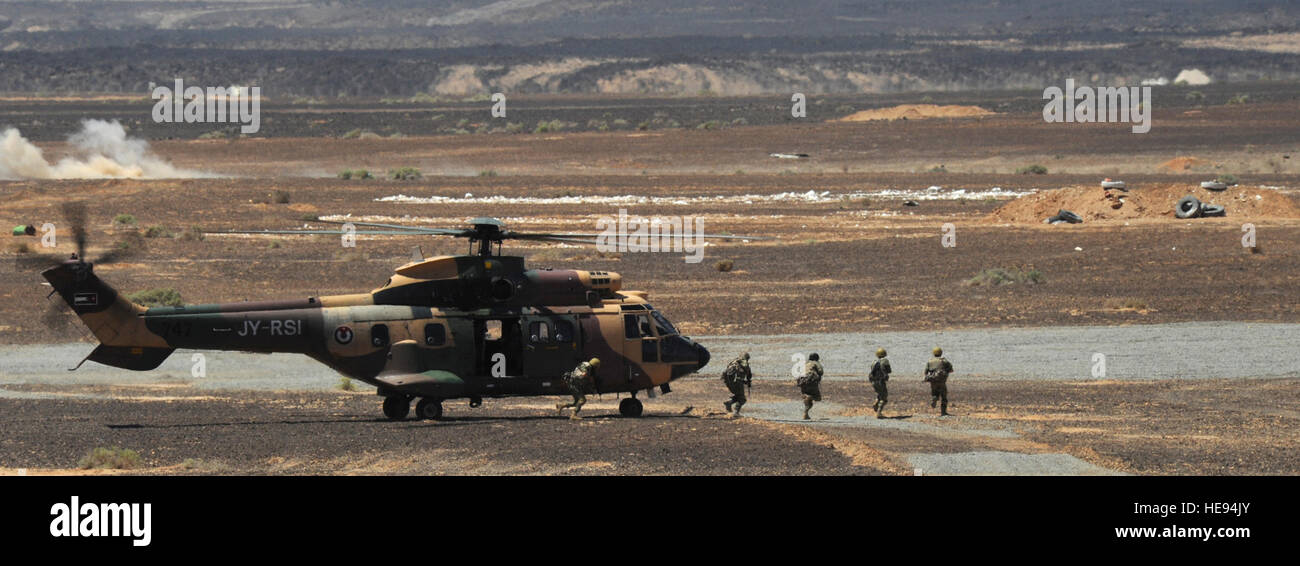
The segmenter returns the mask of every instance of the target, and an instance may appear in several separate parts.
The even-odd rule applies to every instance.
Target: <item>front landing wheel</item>
[[[408,416],[410,409],[410,400],[402,396],[387,396],[383,402],[383,412],[386,417],[391,420],[404,420]]]
[[[622,416],[627,417],[641,417],[643,410],[643,406],[641,402],[634,398],[624,398],[619,405],[619,410]]]
[[[430,420],[438,420],[442,417],[443,411],[441,400],[428,398],[422,398],[416,405],[416,413],[419,418]]]

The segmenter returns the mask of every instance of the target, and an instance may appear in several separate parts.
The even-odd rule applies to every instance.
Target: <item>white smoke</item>
[[[86,120],[82,122],[82,130],[68,137],[69,155],[52,164],[43,157],[43,150],[24,138],[16,128],[7,128],[0,136],[0,179],[85,179],[136,178],[145,179],[206,177],[204,173],[176,168],[165,160],[151,153],[147,141],[136,138],[128,138],[124,128],[118,121]]]

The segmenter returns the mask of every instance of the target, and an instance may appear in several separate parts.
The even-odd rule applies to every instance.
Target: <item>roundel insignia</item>
[[[351,328],[347,326],[340,326],[335,330],[334,337],[337,342],[341,344],[348,344],[353,340],[354,334]]]

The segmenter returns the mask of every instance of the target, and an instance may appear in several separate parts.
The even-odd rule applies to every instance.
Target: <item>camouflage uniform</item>
[[[805,363],[805,374],[808,378],[805,385],[800,385],[800,389],[803,396],[804,411],[803,420],[810,420],[809,412],[813,405],[814,401],[821,401],[820,387],[820,382],[824,374],[824,370],[815,354]]]
[[[590,362],[584,361],[573,370],[565,374],[563,378],[573,397],[573,402],[557,404],[557,410],[562,411],[570,406],[574,409],[571,418],[577,419],[579,411],[586,402],[586,394],[592,391],[595,371]]]
[[[892,371],[889,361],[886,357],[880,356],[878,360],[874,362],[869,374],[869,379],[877,395],[877,399],[873,405],[873,407],[877,414],[877,418],[883,418],[883,409],[888,400],[887,382]]]
[[[745,388],[752,384],[752,374],[748,363],[749,354],[745,353],[728,364],[722,375],[723,382],[731,393],[731,398],[723,404],[730,413],[734,405],[734,414],[739,415],[742,406],[746,403]]]
[[[940,353],[926,363],[924,382],[925,381],[930,383],[932,397],[931,408],[941,401],[941,415],[947,415],[948,397],[946,382],[953,368],[949,361],[942,357]]]

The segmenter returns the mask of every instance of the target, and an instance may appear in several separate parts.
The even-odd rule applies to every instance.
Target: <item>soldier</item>
[[[877,359],[873,364],[869,373],[869,379],[877,395],[877,399],[873,405],[877,419],[883,419],[883,408],[887,402],[888,398],[887,383],[891,369],[889,361],[886,357],[887,353],[884,348],[879,348],[876,352]]]
[[[817,353],[813,353],[808,356],[808,360],[805,364],[804,374],[797,381],[803,397],[804,408],[803,419],[810,420],[809,411],[812,407],[814,401],[821,401],[819,386],[824,372]]]
[[[557,410],[563,413],[565,408],[573,407],[573,412],[570,418],[574,420],[582,419],[578,414],[586,400],[586,394],[593,389],[595,374],[601,363],[598,358],[593,358],[589,361],[582,362],[572,371],[564,374],[564,379],[574,399],[571,403],[557,403]]]
[[[946,383],[949,375],[953,372],[953,368],[949,361],[942,357],[943,352],[942,348],[935,347],[932,352],[934,357],[926,363],[924,381],[930,383],[932,398],[931,407],[933,408],[941,401],[941,416],[947,416],[948,394]]]
[[[745,388],[752,384],[752,375],[749,365],[750,354],[746,352],[739,357],[729,363],[722,374],[722,380],[733,396],[723,404],[727,411],[731,412],[734,405],[734,415],[739,416],[741,408],[746,401]]]

